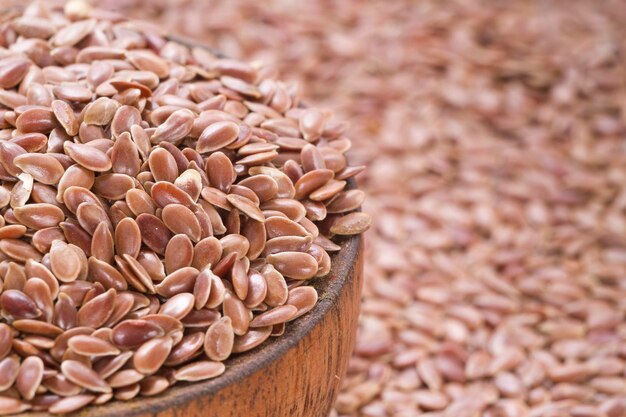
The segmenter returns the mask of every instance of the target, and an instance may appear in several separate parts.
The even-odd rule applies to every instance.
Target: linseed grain
[[[358,209],[362,199],[345,197],[344,193],[347,145],[331,145],[342,136],[324,134],[331,115],[314,109],[298,110],[301,96],[273,79],[270,71],[165,40],[156,28],[117,15],[85,8],[87,3],[72,1],[64,8],[37,2],[22,8],[21,16],[0,13],[0,102],[2,109],[0,137],[0,277],[0,305],[3,322],[0,326],[0,415],[30,410],[69,413],[90,404],[129,400],[139,395],[157,395],[178,381],[199,381],[220,376],[226,368],[223,362],[233,354],[251,350],[272,336],[281,336],[287,323],[315,307],[317,290],[301,282],[328,274],[331,260],[325,248],[314,243],[323,221],[327,229],[342,219],[326,210],[336,199],[341,213]],[[350,231],[361,234],[369,225],[364,222]],[[310,217],[304,204],[316,205]],[[334,234],[326,229],[324,238],[332,238]]]

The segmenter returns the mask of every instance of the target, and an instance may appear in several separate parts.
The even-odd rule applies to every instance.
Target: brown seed
[[[284,323],[292,319],[298,313],[298,308],[292,305],[286,304],[288,305],[278,306],[265,312],[254,318],[254,320],[250,323],[250,327],[253,328],[272,326],[277,324]]]
[[[106,341],[96,337],[84,335],[76,335],[68,340],[68,346],[75,352],[87,356],[99,356],[118,355],[121,351]]]
[[[67,102],[89,102],[92,97],[92,93],[89,88],[85,87],[80,84],[76,83],[63,83],[58,85],[53,88],[54,95],[58,98]],[[78,125],[73,126],[73,127],[77,133]],[[73,134],[67,133],[71,135]],[[53,108],[54,111],[54,105]]]
[[[193,309],[195,302],[193,294],[183,292],[175,295],[169,299],[163,304],[159,310],[159,314],[169,315],[175,318],[180,319],[184,318]]]
[[[231,320],[229,317],[222,317],[210,326],[205,335],[204,344],[204,350],[208,358],[214,361],[224,361],[229,357],[232,351],[234,340],[234,333]]]
[[[235,334],[240,336],[246,333],[249,327],[250,319],[247,308],[242,301],[235,297],[227,294],[223,302],[223,313],[225,317],[229,317],[232,321],[232,325]],[[214,292],[212,288],[212,293]]]
[[[271,264],[283,275],[290,278],[300,280],[305,280],[314,276],[318,270],[318,265],[314,257],[308,254],[300,252],[283,252],[279,253],[268,255],[266,259]]]
[[[110,125],[111,129],[111,133],[116,137],[119,137],[122,133],[126,132],[130,132],[133,125],[139,125],[141,121],[141,115],[138,109],[134,107],[126,105],[122,105],[116,110]]]
[[[23,133],[42,133],[46,134],[52,131],[57,125],[57,121],[51,109],[47,108],[40,108],[36,107],[34,108],[30,108],[19,115],[16,121],[16,127]]]
[[[115,345],[123,349],[128,349],[137,347],[148,340],[165,335],[164,334],[163,329],[160,327],[147,321],[139,320],[126,320],[113,327],[112,341]]]
[[[178,176],[178,169],[175,158],[166,150],[162,148],[155,148],[150,154],[148,161],[151,173],[156,181],[161,181],[174,182]]]
[[[105,97],[101,97],[91,103],[86,107],[83,119],[84,123],[90,125],[105,126],[109,124],[113,118],[120,105],[117,101]]]
[[[270,337],[272,331],[272,327],[266,327],[264,328],[259,328],[251,329],[244,334],[245,335],[237,336],[236,335],[233,347],[233,353],[240,353],[248,351],[260,345]]]
[[[32,400],[42,381],[44,369],[44,363],[38,356],[32,356],[24,359],[24,360],[20,366],[15,383],[17,389],[23,398],[27,400]]]
[[[165,252],[165,269],[167,273],[172,273],[183,268],[191,266],[193,259],[193,245],[190,239],[185,235],[175,235],[168,243]]]
[[[201,153],[213,152],[223,148],[229,145],[236,140],[240,132],[239,125],[231,121],[218,121],[218,122],[211,124],[203,130],[198,139],[196,150]]]
[[[314,287],[308,286],[302,286],[290,290],[286,303],[294,306],[298,308],[298,311],[295,317],[299,317],[309,311],[314,307],[317,302],[318,298],[318,294]]]
[[[121,200],[125,199],[126,193],[130,190],[134,188],[135,184],[134,180],[130,176],[123,174],[109,173],[98,176],[95,180],[93,187],[93,192],[99,196],[109,200]]]
[[[191,209],[195,207],[195,203],[188,194],[171,183],[163,181],[153,184],[151,191],[152,198],[158,207],[164,207],[170,204],[181,204]]]
[[[57,184],[63,175],[65,170],[59,161],[50,155],[35,153],[27,153],[25,154],[19,155],[14,158],[14,164],[24,172],[32,176],[35,180],[44,184]]]
[[[144,375],[133,369],[124,369],[117,372],[110,377],[109,377],[107,381],[112,388],[127,387],[138,382],[142,379]]]
[[[115,243],[116,253],[121,256],[122,255],[127,254],[135,258],[137,257],[141,248],[142,236],[139,227],[134,219],[130,218],[123,218],[117,225],[115,231]]]
[[[54,403],[49,407],[48,411],[53,414],[65,414],[73,412],[82,408],[94,401],[97,398],[93,395],[81,394],[79,395],[75,395],[63,398]]]
[[[192,267],[183,267],[171,273],[155,287],[156,293],[164,297],[170,298],[177,294],[185,293],[189,293],[193,290],[195,281],[200,271]]]
[[[327,169],[319,169],[310,171],[300,177],[294,185],[296,192],[295,199],[302,199],[308,197],[313,191],[317,190],[333,178],[334,172]]]
[[[78,43],[92,31],[96,25],[97,21],[93,19],[86,20],[81,20],[66,26],[56,33],[51,41],[56,46],[72,46]]]
[[[259,222],[265,222],[265,217],[257,205],[247,198],[236,194],[229,194],[226,199],[234,206],[251,218]]]
[[[206,170],[211,186],[224,192],[228,192],[234,179],[234,174],[232,162],[230,160],[223,152],[215,152],[208,157],[206,163]]]
[[[330,229],[332,233],[340,235],[351,235],[363,233],[365,231],[370,227],[372,219],[368,214],[358,212],[356,213],[351,213],[336,220]]]
[[[106,263],[111,263],[114,255],[114,241],[110,229],[106,223],[99,223],[92,236],[91,249],[91,253],[94,258]]]
[[[159,218],[150,214],[144,213],[137,216],[136,222],[140,230],[143,243],[151,249],[160,254],[164,254],[167,244],[171,237],[171,233]]]
[[[0,60],[0,88],[7,89],[14,87],[24,78],[31,64],[26,58],[8,57]]]
[[[126,53],[127,59],[137,68],[141,70],[150,71],[156,74],[160,78],[166,78],[169,74],[169,67],[166,61],[156,55],[152,51],[146,50],[134,50]]]
[[[65,217],[63,211],[55,205],[42,203],[43,204],[30,204],[20,207],[15,208],[13,212],[18,221],[28,227],[34,229],[40,229],[57,226]]]
[[[97,296],[88,302],[82,305],[78,312],[78,322],[80,326],[97,328],[103,325],[108,320],[111,315],[116,295],[115,289],[111,288],[104,293]]]
[[[178,369],[174,374],[174,378],[179,381],[199,381],[217,377],[225,371],[225,366],[220,362],[202,361],[198,361]]]
[[[94,371],[80,362],[73,360],[66,360],[61,363],[61,370],[65,376],[67,378],[72,382],[90,391],[95,392],[106,393],[111,392],[111,388],[104,379],[103,379]]]
[[[150,139],[153,144],[157,144],[161,142],[177,143],[186,137],[190,133],[193,126],[193,122],[195,117],[194,113],[186,109],[182,109],[174,112],[169,116],[165,122],[158,127]]]
[[[92,146],[66,141],[63,146],[65,153],[80,165],[89,170],[97,172],[104,172],[110,170],[112,166],[110,159],[104,152]]]
[[[71,246],[61,241],[53,241],[50,252],[50,269],[59,280],[63,282],[71,282],[77,279],[81,271],[81,259]]]
[[[173,346],[172,339],[166,336],[164,337],[156,338],[148,341],[138,348],[133,357],[133,364],[136,370],[146,375],[152,374],[159,370],[169,355]]]
[[[199,242],[202,230],[200,224],[200,223],[192,211],[188,208],[180,204],[169,204],[162,209],[161,216],[163,222],[172,233],[177,234],[183,234],[189,237],[194,242]]]
[[[0,412],[7,415],[21,413],[30,409],[31,407],[29,404],[21,402],[19,399],[13,398],[6,396],[0,396]]]

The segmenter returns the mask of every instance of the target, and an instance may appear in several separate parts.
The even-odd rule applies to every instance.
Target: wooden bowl
[[[252,351],[237,355],[226,361],[227,368],[224,374],[213,380],[191,384],[179,384],[154,397],[138,397],[130,401],[120,402],[114,400],[106,405],[88,407],[72,415],[91,417],[327,417],[332,408],[354,346],[360,305],[363,264],[363,241],[361,236],[354,236],[338,242],[343,248],[332,256],[332,267],[328,276],[311,282],[319,294],[319,302],[312,311],[288,324],[284,336],[271,338]],[[192,46],[205,47],[188,39],[175,37],[176,41]],[[30,412],[17,415],[21,417],[42,417],[50,414]],[[347,188],[355,188],[355,180],[349,180]]]

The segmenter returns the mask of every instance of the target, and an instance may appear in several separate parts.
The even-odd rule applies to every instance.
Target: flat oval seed
[[[109,289],[108,291],[95,297],[81,307],[78,312],[78,321],[80,326],[98,328],[104,324],[108,320],[112,313],[116,295],[115,289]]]
[[[32,176],[35,180],[44,184],[57,184],[63,175],[64,169],[60,162],[55,158],[49,155],[36,153],[26,153],[15,157],[14,162],[16,166],[26,173]]]
[[[53,414],[66,414],[71,413],[84,407],[93,402],[97,398],[93,395],[81,394],[79,395],[74,395],[60,399],[54,403],[49,407],[48,411]]]
[[[115,243],[116,253],[120,256],[127,254],[135,258],[137,257],[141,248],[142,240],[141,230],[134,219],[128,217],[121,220],[117,225],[115,231]]]
[[[58,241],[54,241],[50,251],[50,267],[56,278],[63,282],[71,282],[77,279],[82,267],[81,260],[77,253],[69,245],[64,242]]]
[[[181,293],[174,296],[161,305],[159,310],[159,314],[169,315],[180,320],[186,316],[194,308],[195,300],[193,294],[187,293]]]
[[[234,332],[230,317],[222,317],[210,326],[205,335],[204,344],[204,350],[208,358],[214,361],[223,361],[227,359],[232,352],[234,341]]]
[[[136,370],[146,375],[153,374],[159,370],[169,355],[173,346],[172,339],[167,336],[153,339],[146,342],[139,348],[138,348],[133,357],[133,364]]]
[[[155,148],[150,154],[148,160],[150,170],[156,182],[157,181],[161,181],[174,182],[178,176],[178,167],[175,159],[170,152],[162,148]]]
[[[66,141],[63,146],[65,153],[77,163],[87,169],[97,172],[105,172],[111,169],[112,164],[108,156],[102,151],[92,146],[70,142],[71,141]]]
[[[178,369],[174,374],[174,379],[181,381],[185,381],[192,382],[204,380],[216,377],[222,374],[225,370],[225,365],[220,362],[202,361],[198,361]]]
[[[200,135],[196,146],[196,150],[201,153],[214,152],[229,145],[237,139],[240,131],[239,125],[231,121],[218,121],[207,126]]]
[[[111,339],[115,345],[123,349],[127,349],[136,348],[148,340],[165,335],[163,329],[157,325],[147,321],[141,320],[125,320],[114,327]]]
[[[4,312],[15,319],[33,319],[38,317],[41,315],[41,311],[30,297],[18,290],[9,289],[4,291],[0,296],[0,304]]]
[[[290,320],[295,317],[298,311],[298,308],[292,305],[285,305],[281,306],[278,306],[259,315],[250,323],[250,327],[259,327],[272,326],[277,324],[284,323]]]
[[[97,337],[84,335],[77,335],[72,337],[68,341],[68,346],[75,352],[87,356],[98,356],[119,355],[120,350],[108,342]]]
[[[220,190],[226,193],[229,191],[234,179],[234,171],[232,163],[228,157],[223,152],[214,152],[206,159],[206,172],[211,186]]]
[[[174,112],[169,116],[165,122],[158,127],[150,139],[153,144],[157,144],[161,142],[177,143],[183,139],[191,132],[195,116],[193,112],[187,109],[182,109]]]
[[[198,242],[200,239],[202,230],[199,220],[190,209],[180,204],[169,204],[163,208],[161,215],[163,223],[167,226],[167,228],[175,234],[183,234],[189,237],[194,242]]]
[[[180,234],[174,236],[167,245],[165,252],[165,269],[167,273],[173,273],[183,268],[191,266],[193,259],[194,252],[193,245],[188,236]]]
[[[153,215],[145,213],[138,215],[136,221],[141,233],[142,240],[144,244],[154,251],[160,254],[164,254],[167,244],[170,239],[172,234],[159,218]]]
[[[57,226],[65,217],[63,211],[58,207],[51,204],[42,203],[40,204],[30,204],[20,207],[16,207],[13,211],[13,213],[19,222],[28,227],[37,230]]]
[[[226,198],[230,203],[241,211],[249,217],[259,222],[265,222],[265,217],[259,207],[256,205],[249,199],[245,197],[235,194],[229,194]]]
[[[287,304],[293,305],[298,308],[298,313],[297,311],[296,317],[300,316],[311,310],[315,305],[317,303],[318,297],[317,291],[313,287],[309,286],[301,286],[293,289],[289,291],[289,295],[287,300]]]
[[[75,384],[93,392],[97,392],[106,393],[111,392],[111,388],[104,379],[103,379],[94,371],[79,361],[71,360],[66,360],[61,363],[61,370],[67,379],[68,379]]]
[[[371,226],[372,219],[367,213],[355,212],[339,218],[333,224],[330,229],[332,233],[340,235],[351,235],[363,233]]]
[[[32,400],[40,385],[43,378],[44,366],[42,359],[36,356],[31,356],[24,359],[19,369],[16,380],[16,388],[24,399],[28,400]]]

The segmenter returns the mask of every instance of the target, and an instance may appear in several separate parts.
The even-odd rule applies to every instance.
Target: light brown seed
[[[193,309],[195,302],[193,294],[184,292],[184,293],[177,294],[172,297],[162,304],[159,310],[159,314],[169,315],[175,318],[180,319],[184,318]]]
[[[198,152],[203,153],[213,152],[223,148],[229,145],[235,141],[239,135],[240,131],[239,125],[231,121],[218,121],[218,122],[211,124],[204,129],[200,135],[196,149]]]
[[[80,409],[93,402],[97,398],[93,395],[82,394],[78,395],[74,395],[67,397],[61,399],[54,403],[49,407],[48,411],[53,414],[67,414],[75,411]]]
[[[84,123],[88,125],[106,126],[111,122],[116,112],[121,105],[116,101],[106,97],[100,97],[86,107],[83,119]]]
[[[142,238],[141,232],[135,220],[131,218],[123,218],[117,225],[115,231],[115,245],[116,253],[121,256],[122,255],[127,254],[135,258],[137,257],[141,248]]]
[[[58,160],[49,155],[37,153],[25,153],[14,158],[14,164],[24,172],[32,176],[35,180],[44,184],[54,184],[58,183],[64,173],[64,168]]]
[[[76,335],[68,340],[68,346],[75,352],[87,356],[99,356],[118,355],[121,351],[108,342],[96,337],[84,335]]]
[[[178,168],[175,159],[170,152],[162,148],[156,148],[150,153],[148,161],[151,173],[156,181],[161,181],[174,182],[178,176]]]
[[[315,276],[318,270],[318,265],[315,259],[310,254],[299,252],[283,252],[279,253],[268,255],[266,259],[271,264],[283,275],[290,278],[300,280],[305,280]]]
[[[298,308],[292,305],[286,304],[288,305],[278,306],[261,314],[254,318],[250,324],[250,328],[254,328],[270,326],[275,326],[273,325],[284,323],[292,319],[298,313]]]
[[[115,289],[111,288],[104,293],[95,297],[88,302],[82,305],[78,312],[78,322],[80,326],[97,328],[103,325],[108,320],[112,313],[113,308],[116,295]]]
[[[165,269],[166,273],[172,273],[183,268],[191,266],[193,259],[193,245],[190,239],[185,235],[175,235],[168,243],[165,252]]]
[[[66,141],[63,146],[65,153],[80,165],[89,170],[97,172],[104,172],[110,170],[112,166],[110,159],[104,152],[92,146],[70,142],[71,141]]]
[[[104,379],[103,379],[94,371],[80,362],[73,360],[66,360],[61,363],[61,370],[67,379],[76,384],[88,390],[93,392],[106,393],[111,392],[111,388]]]
[[[369,229],[372,221],[371,217],[367,214],[358,212],[356,213],[351,213],[336,220],[330,229],[332,233],[340,235],[350,235],[359,234]]]
[[[194,242],[199,242],[202,231],[199,220],[190,209],[180,204],[169,204],[162,209],[161,216],[163,222],[172,233],[177,234],[183,234],[189,237]]]
[[[159,370],[169,355],[173,346],[172,339],[167,336],[163,337],[157,338],[148,341],[138,348],[133,357],[133,364],[136,370],[146,375],[152,374]]]
[[[222,152],[214,152],[206,159],[206,170],[211,186],[224,192],[228,192],[234,180],[234,172],[232,163],[228,157]]]
[[[195,116],[193,112],[187,109],[182,109],[174,112],[169,116],[165,122],[158,127],[150,139],[153,144],[157,144],[161,142],[178,143],[190,133],[193,126],[193,123]]]
[[[199,381],[217,377],[222,374],[225,370],[224,364],[220,362],[202,361],[198,361],[178,369],[174,374],[174,378],[179,381]]]
[[[27,400],[32,400],[41,383],[43,377],[44,367],[43,361],[38,356],[31,356],[24,359],[24,360],[20,366],[15,383],[17,389],[23,398]]]

